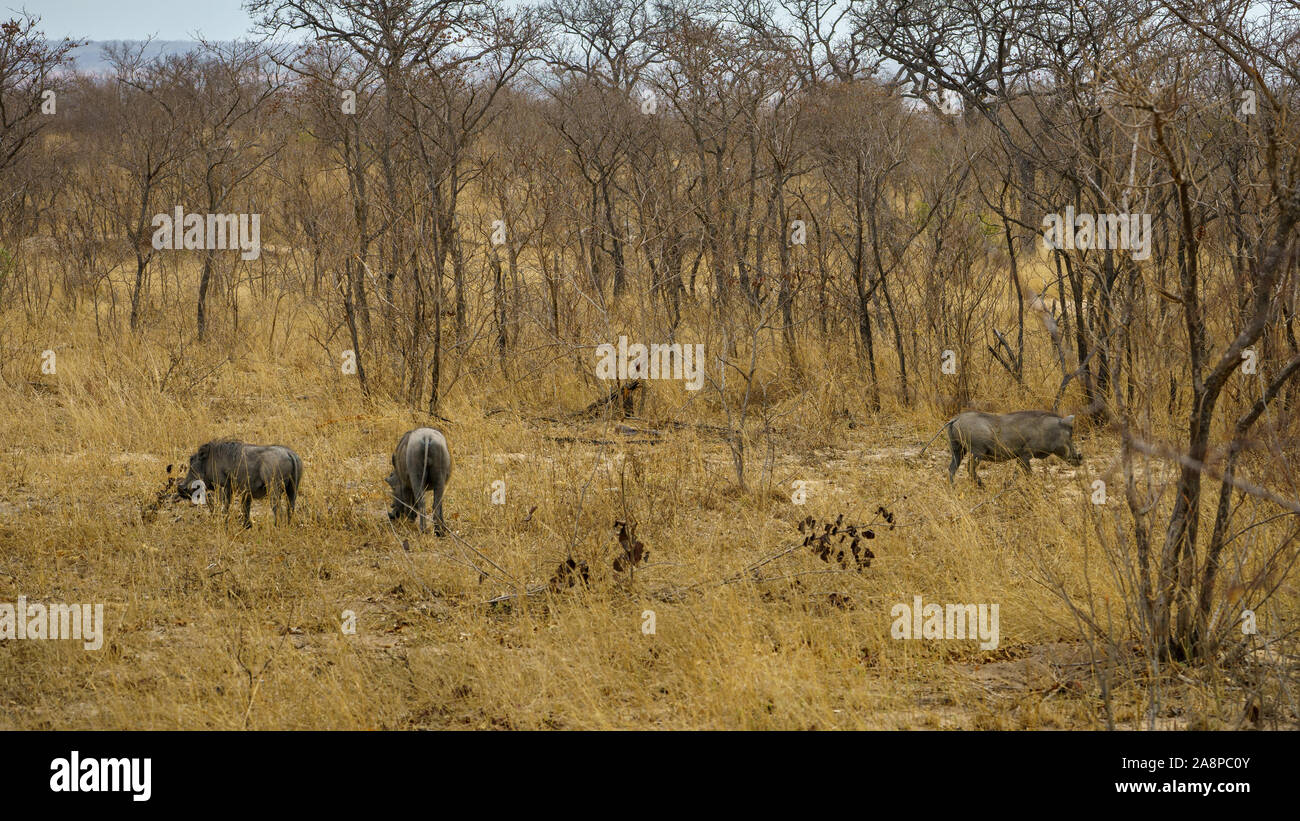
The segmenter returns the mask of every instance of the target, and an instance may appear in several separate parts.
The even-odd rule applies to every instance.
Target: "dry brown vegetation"
[[[246,44],[146,62],[124,48],[107,78],[57,72],[64,53],[27,20],[4,27],[0,60],[0,464],[0,601],[105,603],[105,647],[88,652],[76,641],[0,641],[0,728],[567,728],[1294,728],[1300,720],[1297,673],[1300,351],[1294,330],[1300,190],[1295,18],[1245,22],[1196,3],[912,3],[901,17],[886,2],[853,4],[840,32],[785,25],[742,3],[693,8],[560,0],[508,15],[494,3],[417,2],[385,21],[326,2],[253,4],[269,28],[337,32],[301,54]],[[258,501],[252,530],[174,496],[175,465],[216,436],[293,446],[305,464],[295,522],[278,528]],[[918,451],[955,411],[965,408],[1075,412],[1084,464],[984,465],[985,488],[947,481],[944,441]],[[420,424],[442,429],[453,452],[446,539],[388,522],[388,457],[400,434]],[[261,213],[262,255],[154,248],[150,218],[180,206],[193,213]],[[1152,214],[1152,254],[1042,248],[1041,218],[1069,206],[1081,212]],[[703,388],[672,380],[599,381],[596,347],[619,339],[705,346]],[[1000,644],[891,638],[892,607],[923,602],[998,604]],[[1011,21],[1001,62],[981,63],[993,8]],[[41,89],[58,88],[59,115],[41,120]],[[1088,41],[1063,39],[1059,25],[1089,21]],[[795,20],[838,4],[783,3]],[[358,89],[356,114],[339,107],[339,89]],[[1242,89],[1258,91],[1254,114],[1236,108]],[[1257,614],[1258,634],[1238,629],[1245,609]]]
[[[364,400],[292,322],[280,328],[294,343],[268,350],[269,323],[256,328],[228,363],[195,365],[164,391],[169,333],[124,339],[111,351],[98,344],[86,317],[49,315],[38,331],[61,340],[57,377],[11,380],[0,405],[5,447],[0,457],[0,599],[107,603],[106,645],[94,653],[73,642],[8,641],[0,654],[4,726],[14,728],[686,728],[1105,727],[1108,707],[1117,725],[1141,725],[1154,680],[1137,646],[1118,659],[1091,655],[1063,603],[1041,580],[1059,576],[1073,593],[1116,599],[1091,530],[1088,478],[1105,472],[1115,437],[1096,431],[1080,438],[1087,466],[1077,472],[1055,459],[1026,479],[1011,465],[985,467],[987,490],[946,486],[943,448],[913,456],[944,418],[934,409],[864,415],[861,377],[840,366],[816,400],[788,391],[771,408],[783,416],[762,476],[738,492],[727,447],[716,432],[669,426],[716,418],[703,398],[681,414],[685,393],[678,385],[653,385],[640,419],[551,422],[580,412],[591,395],[586,385],[466,381],[445,409],[456,465],[446,505],[455,539],[392,528],[385,517],[387,454],[402,431],[427,419],[395,403]],[[253,531],[180,501],[151,506],[171,464],[216,433],[294,445],[306,463],[298,520],[291,527],[273,528],[268,511],[255,505]],[[1215,669],[1177,669],[1180,677],[1161,682],[1159,726],[1239,727],[1252,692],[1276,705],[1274,686]],[[920,594],[928,602],[999,602],[1002,645],[989,653],[970,643],[891,640],[890,607]],[[840,515],[873,529],[871,566],[859,570],[820,560],[796,527],[806,515],[830,522]],[[630,520],[651,555],[631,572],[619,572],[616,520]],[[559,563],[571,557],[590,566],[588,584],[547,589]],[[664,432],[651,444],[625,445],[619,425]],[[808,481],[805,505],[791,502],[794,480]],[[356,635],[341,632],[345,610],[356,612]],[[1011,405],[1042,404],[1041,395],[1006,397]],[[496,480],[505,481],[505,505],[491,503]],[[1108,693],[1093,679],[1093,663],[1106,671]],[[655,634],[641,632],[647,609],[655,613]],[[516,406],[485,416],[508,393]],[[1295,606],[1290,587],[1274,608]]]

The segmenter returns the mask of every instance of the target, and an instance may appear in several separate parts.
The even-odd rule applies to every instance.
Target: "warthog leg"
[[[291,524],[296,502],[297,489],[293,483],[288,483],[285,488],[286,504],[286,523]]]
[[[426,515],[424,512],[424,489],[414,489],[413,495],[412,516],[417,520],[420,532],[426,532],[427,526]]]
[[[296,497],[296,490],[291,480],[272,484],[269,493],[269,499],[273,511],[274,521],[277,525],[280,523],[282,502],[284,509],[284,517],[287,524],[291,523]]]
[[[959,468],[965,452],[959,443],[953,443],[952,448],[952,456],[948,470],[950,485],[954,483],[955,474]]]
[[[443,497],[445,490],[446,482],[435,479],[435,483],[433,488],[434,496],[433,507],[435,531],[435,535],[439,537],[443,537],[447,535],[447,531],[443,514]]]

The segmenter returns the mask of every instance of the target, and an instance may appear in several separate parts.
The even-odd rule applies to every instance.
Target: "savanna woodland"
[[[78,69],[75,40],[48,39],[36,14],[11,13],[0,40],[0,601],[103,603],[103,642],[0,640],[0,728],[1295,728],[1300,720],[1297,626],[1300,495],[1297,222],[1300,218],[1300,3],[1295,0],[251,0],[259,36],[154,55],[144,41],[107,44],[101,69]],[[304,464],[296,515],[283,525],[258,501],[251,528],[178,492],[178,476],[199,444],[222,437],[293,447]],[[950,485],[944,422],[962,410],[1072,414],[1080,463],[984,464],[982,488],[961,471]],[[425,425],[444,432],[453,456],[444,537],[388,518],[390,453],[402,432]],[[998,605],[998,639],[898,637],[897,605]],[[658,372],[599,369],[605,353],[674,345]]]

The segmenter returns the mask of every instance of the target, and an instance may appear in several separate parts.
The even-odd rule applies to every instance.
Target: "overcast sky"
[[[151,36],[161,40],[192,40],[197,32],[210,40],[230,40],[247,36],[252,28],[251,17],[241,8],[242,0],[0,0],[1,18],[14,17],[18,11],[24,10],[41,18],[40,28],[49,39],[68,37],[95,40],[139,40]]]

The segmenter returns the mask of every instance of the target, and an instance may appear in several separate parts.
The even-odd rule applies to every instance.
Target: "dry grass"
[[[947,484],[942,443],[918,460],[913,454],[944,420],[936,407],[866,414],[856,366],[810,346],[806,370],[821,380],[800,387],[774,381],[764,408],[780,417],[771,440],[751,429],[749,488],[740,491],[722,438],[696,423],[719,424],[715,401],[656,384],[637,427],[665,430],[657,444],[557,442],[557,438],[620,440],[614,420],[544,422],[582,409],[595,395],[564,363],[513,386],[497,376],[461,380],[442,409],[456,465],[445,505],[455,539],[391,528],[385,515],[387,456],[402,431],[429,420],[393,403],[366,401],[308,337],[310,305],[247,325],[241,343],[188,348],[177,362],[175,331],[100,340],[85,305],[80,311],[29,322],[13,311],[3,315],[9,359],[0,393],[0,601],[105,602],[107,637],[102,651],[84,651],[77,642],[8,641],[0,644],[0,728],[597,728],[1095,728],[1104,724],[1104,705],[1074,624],[1060,601],[1033,578],[1041,562],[1107,596],[1085,510],[1089,472],[1104,468],[1115,443],[1099,435],[1084,436],[1085,468],[1049,461],[1027,480],[1011,465],[984,467],[987,489]],[[171,464],[217,434],[293,446],[305,463],[303,495],[294,525],[275,529],[264,503],[255,503],[252,531],[179,501],[148,512]],[[890,638],[891,606],[919,595],[927,602],[998,602],[1002,645],[987,653],[970,641],[897,641]],[[1169,726],[1233,726],[1242,711],[1242,697],[1211,674],[1191,671],[1164,684],[1161,720]],[[801,547],[748,573],[747,568],[801,541],[795,524],[806,515],[831,520],[842,513],[851,523],[875,522],[870,568],[844,572]],[[1114,719],[1121,725],[1141,722],[1148,685],[1140,670],[1113,683]],[[650,558],[633,573],[615,572],[616,520],[633,521]],[[533,594],[568,556],[589,563],[589,584]],[[1004,406],[1041,404],[1056,386],[1045,380],[1041,392],[997,399]],[[39,350],[58,349],[57,376],[39,374]],[[808,481],[806,505],[790,501],[794,480]],[[505,505],[491,503],[495,480],[506,482]],[[355,636],[340,630],[348,610],[357,614]],[[655,634],[642,633],[644,610],[654,612]],[[880,505],[894,514],[896,528],[878,521]]]

